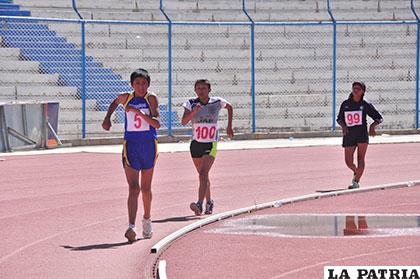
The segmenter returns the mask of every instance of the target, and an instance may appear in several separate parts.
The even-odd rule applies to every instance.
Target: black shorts
[[[343,138],[342,146],[345,147],[355,147],[360,143],[369,143],[369,136],[367,130],[365,131],[364,129],[363,131],[359,130],[349,130],[349,131]]]
[[[200,158],[204,156],[205,155],[209,155],[215,158],[217,150],[217,142],[202,143],[195,140],[193,140],[190,145],[190,151],[192,158]]]

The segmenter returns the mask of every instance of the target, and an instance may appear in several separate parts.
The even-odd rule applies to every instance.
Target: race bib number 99
[[[150,131],[150,125],[145,120],[141,118],[141,116],[133,112],[129,111],[128,113],[127,111],[127,131],[132,132]],[[143,111],[144,113],[148,114],[148,111],[144,110]]]
[[[217,133],[217,124],[213,123],[207,124],[209,123],[196,123],[194,124],[193,125],[193,139],[199,142],[212,142],[216,141]]]
[[[345,114],[345,120],[347,127],[350,127],[362,125],[362,111],[346,111]]]

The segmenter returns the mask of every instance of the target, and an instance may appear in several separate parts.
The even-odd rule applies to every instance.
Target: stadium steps
[[[40,73],[30,75],[20,72],[16,73],[8,72],[5,66],[5,72],[0,71],[0,80],[4,85],[18,83],[26,83],[58,85],[68,87],[75,87],[79,88],[78,96],[82,85],[82,78],[80,72],[81,51],[72,43],[67,42],[65,38],[60,36],[56,32],[49,29],[48,25],[38,22],[12,20],[14,21],[2,22],[0,32],[2,46],[6,48],[19,49],[19,60],[23,60],[27,64],[33,62],[38,63],[31,66]],[[128,81],[124,80],[119,74],[115,74],[111,68],[107,68],[91,56],[86,56],[87,65],[86,84],[87,91],[86,94],[87,99],[102,100],[104,95],[106,95],[106,100],[111,101],[121,92],[132,91]],[[6,11],[11,13],[6,15],[19,15],[15,12],[20,11],[20,7],[7,0],[1,0],[0,11]],[[167,117],[167,110],[162,109],[161,113],[163,118]],[[107,106],[101,105],[97,107],[100,110],[107,110]],[[21,16],[30,15],[30,12],[22,11]],[[15,70],[19,70],[15,67],[9,66]],[[118,112],[122,113],[121,107]],[[177,122],[177,117],[173,116]]]

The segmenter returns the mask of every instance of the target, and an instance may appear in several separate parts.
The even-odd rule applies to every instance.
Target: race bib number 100
[[[148,123],[141,118],[141,116],[133,112],[129,111],[128,113],[127,111],[127,131],[132,132],[148,131],[150,130],[150,126],[149,123]],[[142,111],[145,112],[147,115],[148,111],[147,111]]]
[[[193,139],[199,142],[212,142],[216,141],[217,133],[217,124],[213,123],[207,124],[209,123],[196,123],[194,124],[193,125]]]
[[[346,111],[345,114],[345,120],[347,127],[351,127],[355,126],[362,125],[362,111]]]

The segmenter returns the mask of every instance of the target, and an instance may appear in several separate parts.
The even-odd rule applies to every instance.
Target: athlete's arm
[[[376,134],[376,130],[375,130],[378,125],[383,122],[383,119],[381,115],[371,103],[368,103],[366,113],[375,121],[370,125],[369,130],[369,135],[371,136],[375,136]]]
[[[372,123],[369,128],[369,135],[374,137],[375,135],[376,137],[376,129],[375,131],[376,127],[381,123],[379,123],[375,121],[375,122]]]
[[[228,122],[227,129],[226,129],[228,137],[231,139],[233,139],[234,135],[233,128],[232,129],[233,112],[233,108],[231,104],[227,103],[226,102],[225,108],[227,109],[228,113]]]
[[[188,124],[192,119],[196,113],[198,113],[201,109],[201,104],[198,103],[192,110],[189,110],[189,109],[185,107],[181,122],[184,126]]]
[[[150,109],[150,116],[146,114],[142,111],[130,106],[127,106],[126,111],[131,111],[137,114],[141,117],[150,125],[156,129],[159,129],[161,126],[159,117],[159,113],[158,100],[156,95],[151,94],[149,97]]]
[[[348,127],[346,125],[344,117],[344,103],[340,106],[340,110],[339,113],[337,117],[337,123],[341,126],[343,134],[344,135],[346,135],[348,132]]]
[[[125,94],[121,94],[116,98],[113,101],[110,105],[108,109],[107,113],[103,121],[102,125],[103,129],[109,131],[111,126],[112,126],[111,121],[111,116],[114,112],[118,106],[120,104],[124,104],[126,101],[129,95],[128,93],[123,93]]]
[[[382,116],[371,103],[367,103],[366,109],[366,113],[377,123],[376,126],[383,122],[383,118]]]

